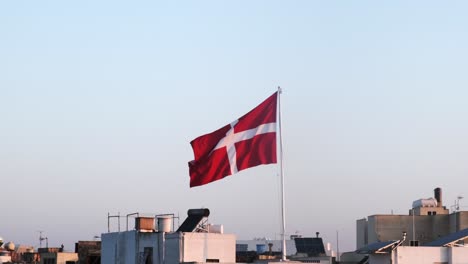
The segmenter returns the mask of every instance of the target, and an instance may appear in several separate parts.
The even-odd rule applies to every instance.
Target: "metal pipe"
[[[126,217],[126,231],[128,231],[128,220],[129,216],[136,215],[139,217],[139,213],[137,212],[135,213],[127,214]]]
[[[110,215],[110,213],[108,213],[108,233],[110,233],[110,218],[118,218],[118,222],[119,226],[118,230],[120,233],[120,213],[117,215]]]
[[[282,260],[285,261],[286,259],[287,252],[286,251],[286,242],[285,238],[286,234],[286,229],[285,208],[285,204],[284,183],[284,179],[283,156],[283,151],[282,147],[283,145],[282,140],[281,117],[281,113],[280,94],[282,93],[282,89],[278,86],[278,96],[277,100],[278,104],[278,116],[279,138],[279,164],[281,176],[281,189],[282,201],[281,205],[282,223]]]
[[[415,217],[414,208],[412,208],[412,230],[413,228],[412,237],[414,242],[412,243],[416,243],[415,240],[416,242],[415,235]]]

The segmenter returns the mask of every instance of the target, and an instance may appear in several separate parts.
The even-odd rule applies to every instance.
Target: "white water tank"
[[[420,199],[413,202],[412,207],[412,208],[425,207],[437,207],[437,201],[436,199],[431,197],[431,198],[424,199]]]
[[[172,231],[171,228],[171,219],[173,219],[169,216],[158,216],[157,219],[158,228],[158,232],[165,232],[167,233]]]
[[[224,233],[223,226],[224,225],[219,225],[209,224],[208,227],[208,232],[211,233],[217,233],[222,234]]]

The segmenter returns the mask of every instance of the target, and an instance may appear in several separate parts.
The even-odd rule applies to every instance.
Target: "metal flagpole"
[[[285,218],[285,205],[284,184],[284,180],[283,159],[283,153],[282,149],[283,149],[281,125],[281,112],[280,95],[282,91],[280,87],[278,87],[278,113],[279,135],[279,164],[281,176],[281,188],[282,202],[281,206],[282,222],[282,260],[285,261],[286,259],[286,242],[285,238],[286,236],[285,231],[286,227]]]

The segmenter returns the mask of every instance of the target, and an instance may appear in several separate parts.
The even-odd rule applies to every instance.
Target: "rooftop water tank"
[[[172,231],[171,228],[171,217],[169,216],[159,216],[157,217],[158,223],[158,232],[165,232],[167,233]]]
[[[223,225],[219,225],[209,224],[208,227],[208,232],[211,233],[218,233],[223,234],[224,232],[224,230]]]
[[[267,249],[267,245],[263,244],[257,244],[256,246],[256,250],[258,254],[260,254],[265,253]]]
[[[437,207],[437,201],[436,199],[431,197],[431,198],[424,199],[420,199],[413,202],[412,207],[412,208],[425,207]]]
[[[155,220],[154,217],[136,217],[135,220],[135,228],[137,231],[144,232],[151,232],[154,228],[155,224]]]
[[[13,242],[10,242],[6,243],[4,247],[5,247],[6,250],[10,251],[14,251],[15,249],[15,244]]]

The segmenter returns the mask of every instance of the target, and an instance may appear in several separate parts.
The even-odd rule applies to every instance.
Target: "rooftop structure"
[[[78,259],[79,259],[77,264],[100,264],[101,262],[101,241],[78,241],[75,245],[75,251],[78,255]]]
[[[235,263],[235,236],[231,234],[224,234],[222,226],[209,225],[207,219],[209,215],[209,209],[192,209],[188,211],[188,217],[175,233],[171,224],[171,218],[169,214],[158,216],[160,217],[137,217],[135,220],[135,229],[122,232],[113,232],[102,234],[102,255],[101,259],[103,264],[124,264],[143,263],[147,264],[168,263],[185,263],[189,262],[204,263],[208,262],[229,263]]]
[[[355,253],[362,254],[363,258],[359,263],[379,264],[388,263],[400,264],[407,263],[415,264],[438,263],[465,263],[468,258],[468,247],[465,247],[465,241],[468,237],[468,212],[458,210],[450,214],[442,202],[442,191],[437,187],[434,191],[434,198],[421,199],[414,202],[408,215],[373,215],[357,221],[357,249]]]
[[[290,240],[286,240],[287,253],[288,253],[287,259],[295,261],[314,263],[334,263],[335,255],[329,242],[325,247],[322,237],[319,237],[319,232],[317,232],[315,237],[304,237],[296,235],[292,235]],[[257,261],[276,260],[281,260],[282,240],[272,240],[265,238],[258,238],[251,240],[238,240],[236,246],[236,261],[244,263],[249,263]]]
[[[408,237],[403,244],[405,246],[413,245],[418,246],[425,244],[452,233],[468,228],[468,211],[458,211],[450,214],[448,209],[443,205],[442,196],[442,191],[439,187],[434,190],[434,198],[421,199],[414,201],[408,215],[372,215],[364,219],[357,220],[356,245],[358,249],[370,244],[377,242],[382,242],[400,239],[402,232],[406,232]]]

